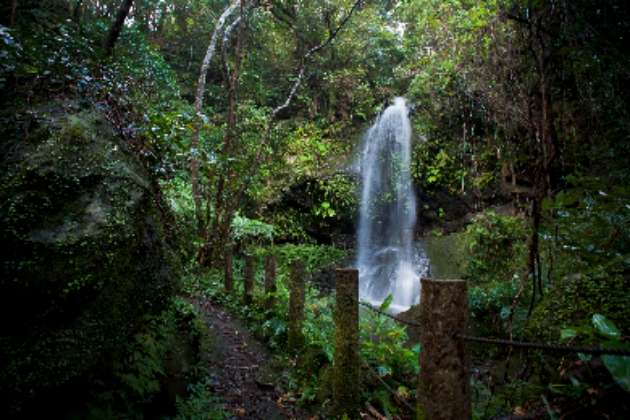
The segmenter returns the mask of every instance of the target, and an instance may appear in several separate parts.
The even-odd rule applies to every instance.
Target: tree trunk
[[[237,5],[236,1],[225,9],[217,22],[201,66],[195,98],[195,111],[197,118],[197,122],[194,127],[191,144],[190,161],[190,167],[192,190],[195,208],[195,213],[198,231],[201,237],[207,236],[205,230],[207,229],[203,221],[202,206],[202,194],[199,179],[199,169],[200,163],[199,159],[200,135],[201,127],[203,123],[203,100],[206,84],[206,78],[207,72],[215,52],[217,41],[228,17],[233,13]]]
[[[77,0],[73,11],[73,20],[76,24],[80,23],[82,12],[82,6],[83,0]]]
[[[125,19],[126,19],[133,3],[133,0],[124,0],[119,9],[118,10],[116,18],[111,27],[106,37],[103,42],[103,47],[105,51],[105,56],[110,56],[112,53],[117,40],[123,27]]]
[[[17,0],[12,0],[11,7],[11,13],[10,15],[9,26],[14,28],[16,20],[17,4]]]
[[[532,294],[528,314],[528,318],[531,314],[536,298],[536,293],[537,285],[540,280],[538,278],[537,262],[539,261],[538,257],[539,239],[538,233],[540,225],[541,214],[539,198],[535,196],[532,203],[532,228],[531,235],[528,241],[528,258],[526,279],[531,277],[532,285]]]
[[[229,166],[220,173],[213,172],[209,178],[212,183],[217,175],[216,182],[217,186],[214,196],[214,216],[210,228],[212,243],[206,245],[205,249],[211,250],[214,254],[223,247],[230,235],[232,218],[240,200],[239,196],[234,189],[236,173],[233,167]],[[242,26],[240,26],[235,49],[235,61],[233,70],[227,75],[228,89],[228,98],[227,127],[221,152],[222,156],[229,157],[233,154],[238,136],[237,129],[238,93],[240,70],[240,66],[242,59]],[[243,5],[241,1],[240,9],[241,14],[226,30],[223,39],[223,56],[225,70],[229,71],[225,49],[225,43],[229,42],[229,34],[243,18]],[[204,258],[209,264],[215,259],[217,255],[205,255]],[[208,207],[212,198],[208,193]],[[207,230],[208,226],[203,228]]]

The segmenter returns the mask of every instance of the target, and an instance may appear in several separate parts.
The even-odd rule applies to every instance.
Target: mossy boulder
[[[557,341],[560,337],[560,332],[564,328],[582,325],[591,325],[592,316],[597,313],[605,315],[608,319],[612,320],[621,331],[622,335],[630,334],[630,308],[628,294],[630,287],[630,276],[613,273],[602,273],[598,275],[587,275],[579,273],[575,273],[563,277],[557,280],[543,298],[536,306],[529,321],[526,332],[528,336],[534,339],[549,341]]]
[[[58,102],[26,111],[14,125],[3,127],[0,164],[0,241],[3,245],[0,282],[0,309],[3,321],[0,337],[0,395],[9,402],[3,405],[17,414],[28,401],[72,385],[80,384],[123,355],[129,336],[141,326],[143,316],[161,311],[172,293],[176,260],[171,250],[158,189],[139,158],[134,155],[104,116],[96,109],[81,109],[75,103]]]

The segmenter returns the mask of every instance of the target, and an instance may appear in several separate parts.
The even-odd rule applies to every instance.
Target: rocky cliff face
[[[72,383],[76,385],[123,354],[129,335],[139,327],[143,316],[161,310],[173,288],[175,259],[170,247],[158,191],[139,159],[130,152],[101,113],[94,108],[82,109],[74,103],[58,101],[20,113],[8,124],[3,124],[0,149],[0,240],[3,250],[0,259],[0,312],[2,319],[0,337],[0,394],[7,400],[12,411],[17,413],[26,400]]]

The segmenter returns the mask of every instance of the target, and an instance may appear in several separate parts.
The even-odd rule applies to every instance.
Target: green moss
[[[10,389],[1,389],[13,399],[13,410],[19,410],[27,396],[36,396],[47,389],[56,388],[85,377],[99,366],[109,365],[116,354],[123,353],[128,340],[145,314],[156,313],[162,309],[173,286],[175,259],[167,243],[156,192],[141,162],[127,150],[103,116],[91,109],[68,114],[60,103],[54,112],[33,110],[39,116],[37,127],[26,140],[10,139],[15,145],[1,163],[3,170],[0,176],[0,239],[8,251],[3,255],[0,300],[3,318],[13,320],[0,341],[3,355],[7,355],[0,374],[0,384],[14,384]]]
[[[559,338],[561,329],[587,321],[596,313],[600,313],[612,320],[622,329],[623,335],[628,333],[628,321],[630,317],[630,309],[627,292],[630,288],[630,279],[614,274],[595,277],[578,274],[574,274],[561,279],[535,308],[528,326],[528,333],[533,336],[553,341]]]

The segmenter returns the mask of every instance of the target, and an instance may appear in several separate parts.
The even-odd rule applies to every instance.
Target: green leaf
[[[557,420],[558,418],[555,413],[555,412],[551,407],[547,399],[544,395],[540,395],[542,399],[550,419],[553,420]]]
[[[579,353],[578,354],[579,359],[586,362],[586,361],[590,361],[592,359],[592,355],[589,354]]]
[[[379,375],[379,376],[383,377],[388,376],[392,374],[392,370],[390,367],[381,365],[376,368],[376,369]]]
[[[379,308],[381,311],[385,311],[389,308],[391,304],[393,299],[393,295],[391,294],[389,294],[382,303]]]
[[[569,328],[565,328],[567,329],[562,329],[561,332],[560,338],[561,340],[565,340],[576,337],[577,336],[577,332],[575,329]]]
[[[630,356],[619,356],[604,355],[602,358],[603,363],[610,372],[615,380],[625,391],[630,392]]]
[[[606,319],[606,317],[600,314],[593,314],[592,321],[594,326],[600,334],[610,338],[616,339],[620,339],[620,332],[614,324],[610,321]]]

